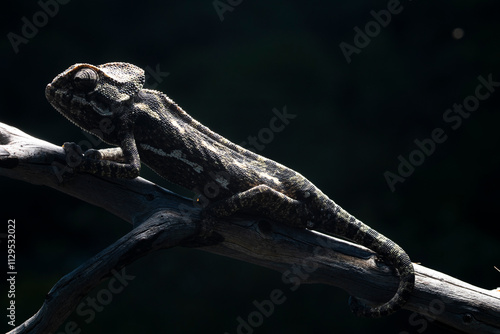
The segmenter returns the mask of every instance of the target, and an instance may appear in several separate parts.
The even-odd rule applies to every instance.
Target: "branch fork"
[[[397,289],[399,279],[392,270],[383,263],[376,261],[376,254],[362,246],[313,231],[293,228],[253,217],[237,216],[216,221],[202,217],[200,209],[195,207],[190,199],[184,198],[140,177],[132,180],[110,179],[84,174],[76,174],[64,179],[65,153],[61,147],[33,137],[11,126],[0,123],[0,175],[38,185],[45,185],[105,209],[133,225],[133,230],[59,280],[49,292],[38,312],[9,333],[53,333],[60,327],[88,292],[101,282],[140,258],[159,250],[178,246],[191,247],[266,267],[283,273],[284,279],[293,267],[308,270],[301,283],[330,285],[342,288],[352,295],[374,303],[379,303],[389,299]],[[404,308],[442,323],[463,333],[500,333],[500,292],[484,290],[415,263],[416,280],[413,294]]]

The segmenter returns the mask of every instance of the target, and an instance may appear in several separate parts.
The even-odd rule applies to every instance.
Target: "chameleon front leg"
[[[63,147],[66,153],[68,165],[75,171],[108,177],[121,178],[134,178],[138,176],[140,171],[140,160],[135,141],[132,135],[126,135],[121,143],[120,147],[98,150],[92,149],[82,152],[81,148],[76,143],[64,143]]]
[[[247,211],[251,213],[258,213],[268,218],[291,226],[305,228],[306,224],[305,218],[308,214],[304,203],[289,197],[273,189],[266,185],[259,185],[242,192],[241,192],[222,200],[210,204],[205,210],[206,213],[219,217],[228,217],[240,211]]]
[[[84,156],[96,160],[106,160],[118,162],[126,163],[126,160],[123,151],[120,147],[111,147],[113,148],[109,148],[94,150],[96,149],[90,149],[84,152]]]

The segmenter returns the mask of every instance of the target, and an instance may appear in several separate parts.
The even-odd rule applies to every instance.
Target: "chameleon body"
[[[388,302],[370,307],[353,298],[350,306],[356,315],[378,317],[388,315],[401,308],[410,297],[414,284],[414,270],[408,255],[398,245],[355,218],[330,199],[302,175],[276,162],[244,149],[210,130],[191,117],[163,93],[143,88],[145,77],[142,69],[128,63],[108,63],[103,65],[75,64],[56,77],[46,88],[46,97],[57,110],[78,126],[94,134],[106,142],[119,147],[101,150],[90,150],[80,155],[81,161],[73,170],[109,177],[132,178],[139,176],[141,161],[166,179],[183,187],[201,194],[206,184],[217,183],[217,191],[213,194],[205,211],[215,216],[228,216],[240,211],[249,211],[292,226],[311,229],[348,239],[371,249],[397,270],[400,278],[400,283],[396,293]],[[68,152],[75,149],[75,144],[67,143],[63,146]]]

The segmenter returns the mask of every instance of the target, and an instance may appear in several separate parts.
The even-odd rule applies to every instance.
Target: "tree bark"
[[[365,247],[313,231],[292,228],[271,221],[238,215],[229,219],[216,220],[202,217],[201,212],[191,201],[141,178],[129,180],[103,178],[85,174],[73,174],[67,170],[63,148],[28,135],[13,127],[0,123],[0,175],[40,185],[45,185],[105,209],[134,225],[134,229],[101,252],[64,277],[51,289],[39,311],[29,319],[8,333],[52,333],[61,325],[90,290],[106,279],[120,272],[130,263],[157,250],[178,246],[190,247],[256,264],[281,272],[283,280],[291,285],[316,283],[331,285],[342,288],[352,295],[373,303],[379,303],[389,299],[397,289],[399,279],[391,268],[377,260],[377,255]],[[415,263],[416,279],[414,293],[404,308],[447,325],[463,333],[500,333],[500,292],[484,290]]]

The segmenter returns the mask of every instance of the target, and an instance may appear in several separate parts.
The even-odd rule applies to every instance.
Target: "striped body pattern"
[[[127,63],[109,63],[98,66],[87,64],[75,64],[56,77],[46,88],[46,97],[55,109],[78,126],[116,147],[102,150],[90,150],[84,153],[73,143],[65,143],[65,150],[81,155],[81,163],[74,167],[75,171],[110,177],[133,178],[139,176],[141,161],[166,179],[194,192],[201,203],[207,203],[204,208],[207,214],[218,216],[229,216],[241,211],[253,213],[294,227],[311,229],[350,240],[373,250],[385,261],[396,269],[400,278],[400,284],[394,296],[388,302],[372,307],[365,305],[356,299],[352,299],[351,308],[358,316],[377,317],[389,315],[402,307],[411,295],[414,284],[414,273],[413,266],[408,256],[401,247],[349,214],[302,175],[283,165],[247,150],[233,143],[196,121],[164,94],[160,92],[143,88],[145,78],[143,69]],[[215,183],[218,189],[207,198],[204,186]]]

